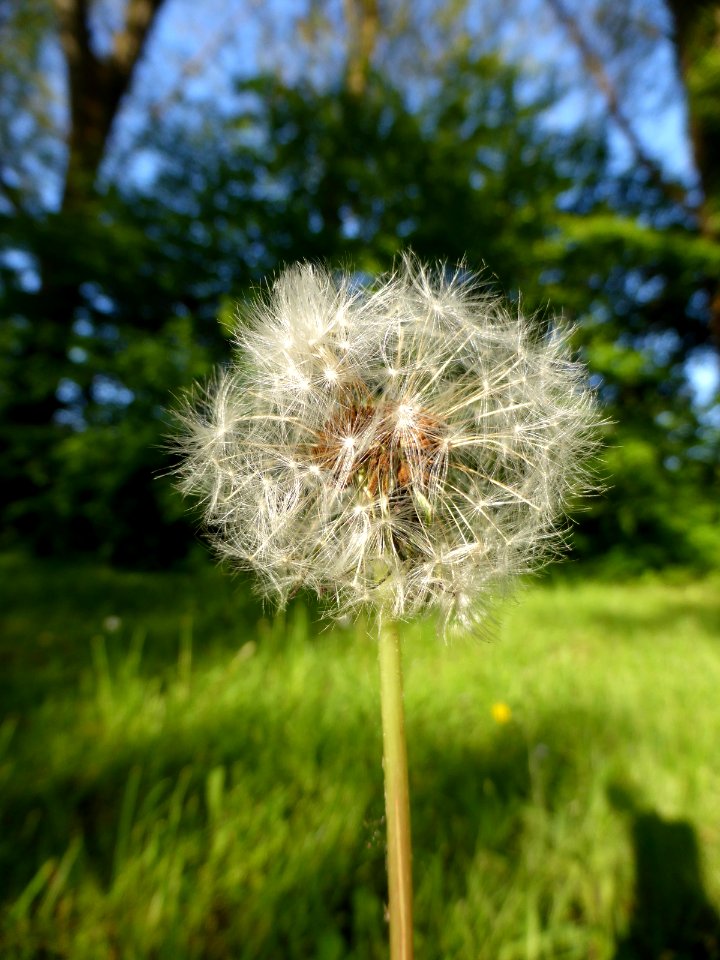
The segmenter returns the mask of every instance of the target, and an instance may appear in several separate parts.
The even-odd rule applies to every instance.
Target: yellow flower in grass
[[[503,725],[509,723],[512,717],[512,713],[510,708],[504,701],[500,701],[493,704],[491,710],[492,716],[496,723]]]

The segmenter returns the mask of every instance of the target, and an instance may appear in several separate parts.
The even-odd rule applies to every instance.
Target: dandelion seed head
[[[402,619],[434,609],[446,625],[470,629],[485,616],[489,600],[516,574],[535,569],[561,546],[567,501],[590,486],[583,464],[594,447],[598,416],[581,367],[572,362],[562,325],[551,324],[548,332],[484,291],[464,269],[450,275],[406,257],[399,269],[366,289],[308,264],[287,268],[251,309],[251,323],[238,329],[236,361],[183,414],[181,489],[199,499],[218,551],[237,564],[257,570],[264,591],[283,602],[301,586],[330,599],[328,611],[340,618],[368,609]]]

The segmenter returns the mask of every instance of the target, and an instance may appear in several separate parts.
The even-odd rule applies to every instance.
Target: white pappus
[[[190,400],[181,414],[181,490],[202,500],[205,520],[221,555],[258,572],[264,591],[283,602],[299,588],[309,588],[328,600],[328,611],[339,616],[369,609],[397,619],[437,609],[445,626],[471,627],[485,616],[488,601],[515,575],[538,567],[562,541],[563,518],[570,497],[590,486],[583,466],[594,447],[599,420],[583,367],[571,361],[566,332],[553,323],[540,324],[521,316],[462,269],[452,274],[405,257],[399,269],[365,288],[314,265],[300,264],[281,272],[266,294],[251,306],[250,323],[238,324],[236,357],[199,399]]]

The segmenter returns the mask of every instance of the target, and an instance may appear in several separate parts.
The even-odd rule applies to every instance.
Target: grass
[[[376,648],[361,626],[320,632],[302,603],[273,621],[248,600],[244,587],[209,569],[190,574],[124,574],[93,568],[60,569],[7,557],[0,564],[4,588],[0,672],[6,717],[0,729],[0,957],[82,960],[372,960],[386,957],[383,797]],[[500,611],[496,640],[440,643],[427,627],[405,627],[406,699],[412,802],[418,960],[720,957],[720,767],[720,579],[698,582],[640,580],[626,585],[576,581],[534,585]]]

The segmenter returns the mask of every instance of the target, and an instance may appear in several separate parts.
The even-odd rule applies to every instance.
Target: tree
[[[602,96],[608,116],[621,131],[631,150],[634,161],[650,183],[677,208],[676,217],[711,245],[720,242],[720,174],[715,160],[720,149],[720,75],[717,50],[720,44],[720,4],[715,0],[668,0],[667,8],[677,71],[684,87],[689,120],[688,141],[696,178],[693,184],[680,183],[669,178],[660,161],[643,142],[633,118],[637,107],[637,90],[633,91],[632,75],[647,69],[656,56],[656,49],[662,28],[658,20],[659,6],[642,0],[620,5],[600,0],[590,12],[596,35],[607,52],[602,56],[587,30],[588,10],[572,10],[565,0],[546,0],[578,51],[589,83],[595,85]],[[707,295],[707,332],[720,347],[720,286],[714,269],[700,283]],[[710,257],[710,265],[714,267],[715,259]]]
[[[70,353],[73,330],[88,294],[83,288],[103,257],[112,258],[116,244],[109,242],[108,231],[100,216],[103,202],[97,190],[97,175],[116,116],[129,89],[151,27],[163,0],[129,0],[121,27],[114,33],[107,53],[100,55],[93,44],[90,19],[92,4],[85,0],[55,0],[53,7],[66,68],[69,110],[65,140],[67,147],[59,202],[55,211],[24,205],[13,183],[19,179],[18,162],[3,174],[6,197],[10,188],[11,209],[0,227],[5,246],[28,262],[36,279],[29,290],[9,269],[4,271],[6,321],[4,335],[8,350],[0,407],[4,422],[3,437],[10,452],[3,473],[2,491],[5,502],[30,505],[35,494],[41,495],[52,484],[50,452],[62,428],[62,404],[58,390],[64,380],[87,392],[91,383],[77,383]],[[6,29],[31,38],[29,64],[36,63],[51,23],[49,6],[37,0],[27,10],[20,7]],[[13,519],[22,526],[28,511],[19,508]],[[42,126],[46,117],[28,115]]]
[[[583,527],[581,541],[624,551],[623,565],[632,565],[641,544],[641,562],[716,563],[720,552],[715,530],[719,514],[710,494],[719,481],[717,411],[699,409],[688,371],[694,358],[707,358],[713,339],[718,345],[718,282],[720,258],[717,229],[717,173],[712,158],[720,122],[720,73],[716,70],[719,10],[717,2],[658,5],[639,0],[620,5],[602,0],[579,8],[567,0],[546,0],[577,54],[584,74],[569,74],[569,81],[599,93],[608,127],[620,131],[631,156],[625,173],[606,196],[606,203],[566,226],[564,266],[589,276],[594,297],[588,302],[564,300],[581,320],[581,332],[592,369],[602,377],[603,391],[616,418],[615,445],[607,456],[614,485]],[[692,177],[677,178],[653,147],[647,110],[657,110],[664,97],[679,96],[672,66],[660,54],[671,43],[688,104]]]
[[[687,91],[690,133],[694,163],[700,179],[701,189],[698,216],[700,234],[713,244],[720,244],[720,168],[717,159],[720,154],[720,4],[715,0],[668,0],[674,21],[674,37],[679,68]],[[707,285],[713,333],[717,346],[720,347],[720,285],[717,272]]]
[[[355,28],[338,68],[310,81],[271,73],[238,82],[227,104],[208,100],[201,111],[157,110],[123,153],[151,159],[143,179],[130,178],[109,133],[156,19],[160,5],[140,4],[147,17],[128,33],[133,51],[119,79],[107,80],[92,41],[76,74],[79,92],[92,80],[104,105],[75,107],[94,116],[94,131],[78,135],[77,158],[59,209],[52,213],[36,199],[0,211],[0,230],[11,256],[2,266],[4,393],[0,394],[7,454],[0,468],[6,530],[55,553],[72,548],[102,550],[112,559],[166,562],[182,553],[191,537],[166,479],[152,480],[169,465],[160,448],[168,397],[208,370],[225,349],[222,319],[247,289],[284,261],[318,257],[369,273],[388,268],[398,247],[411,244],[422,257],[485,263],[489,280],[543,315],[549,303],[562,306],[577,325],[577,344],[589,361],[623,446],[612,451],[615,491],[597,505],[581,529],[579,541],[589,555],[614,546],[646,561],[710,557],[716,548],[679,522],[674,505],[679,482],[692,492],[700,530],[714,517],[701,489],[714,479],[713,452],[717,439],[693,406],[686,359],[708,342],[707,284],[720,264],[716,240],[698,230],[680,185],[642,162],[619,173],[611,161],[604,129],[591,125],[567,134],[546,122],[559,94],[555,78],[538,83],[488,49],[492,38],[465,45],[460,29],[446,19],[436,32],[412,8],[414,34],[383,33],[385,10],[369,0],[354,0],[343,8]],[[92,8],[78,1],[70,27],[88,26]],[[38,52],[48,21],[39,21],[28,49]],[[43,55],[32,53],[26,69],[32,74]]]

